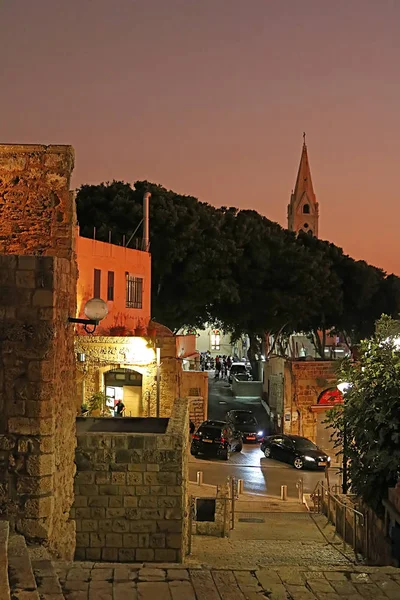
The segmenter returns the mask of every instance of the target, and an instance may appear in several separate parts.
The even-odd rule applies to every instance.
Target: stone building
[[[330,438],[331,432],[324,423],[326,416],[326,411],[339,401],[341,402],[341,394],[336,389],[337,375],[336,377],[337,362],[335,361],[285,359],[281,357],[273,357],[264,365],[264,373],[269,403],[277,430],[286,433],[304,436],[310,439],[320,447],[328,452],[333,459],[336,452],[333,448],[333,443]]]
[[[75,315],[77,273],[74,248],[75,204],[69,185],[74,162],[74,152],[70,146],[0,145],[0,391],[0,447],[1,451],[0,488],[0,508],[2,517],[9,520],[12,527],[29,539],[44,543],[57,555],[72,558],[75,544],[75,526],[69,515],[73,499],[75,432],[75,386],[74,331],[67,318]]]
[[[319,207],[313,187],[306,143],[305,144],[305,133],[301,157],[295,187],[291,195],[290,202],[288,206],[288,230],[296,232],[303,231],[318,237]]]

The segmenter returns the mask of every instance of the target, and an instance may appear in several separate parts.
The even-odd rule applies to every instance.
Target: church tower
[[[319,206],[313,188],[306,144],[305,139],[305,134],[303,134],[303,144],[300,162],[295,188],[291,195],[290,202],[288,206],[288,229],[297,233],[301,231],[307,232],[318,237]]]

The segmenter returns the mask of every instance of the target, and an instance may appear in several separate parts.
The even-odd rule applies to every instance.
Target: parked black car
[[[209,420],[202,423],[192,438],[191,449],[191,453],[194,457],[199,454],[213,455],[227,461],[232,451],[240,452],[242,449],[242,440],[240,434],[233,432],[232,428],[224,421]]]
[[[320,449],[310,440],[301,436],[280,434],[271,436],[265,438],[261,444],[261,449],[264,453],[266,458],[271,458],[292,464],[296,469],[311,468],[325,468],[330,462],[330,457],[324,451]]]
[[[227,423],[231,426],[232,430],[240,434],[243,442],[259,442],[263,439],[264,433],[261,429],[254,415],[251,411],[241,410],[230,410],[226,415]]]

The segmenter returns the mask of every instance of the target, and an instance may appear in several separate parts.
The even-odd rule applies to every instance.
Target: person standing
[[[121,400],[118,400],[114,408],[114,416],[117,417],[122,417],[124,413],[125,409],[125,406]]]

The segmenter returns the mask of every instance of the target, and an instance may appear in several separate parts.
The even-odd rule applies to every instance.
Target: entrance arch
[[[121,400],[125,406],[125,416],[132,417],[136,417],[141,416],[142,410],[142,381],[143,377],[141,373],[133,369],[127,368],[112,368],[104,373],[104,386],[106,394],[108,398],[107,403],[112,410],[117,401]]]
[[[337,453],[340,452],[340,447],[335,447],[335,430],[326,423],[327,411],[335,406],[343,404],[343,397],[341,392],[335,387],[331,387],[321,392],[318,398],[316,406],[312,408],[316,414],[316,442],[319,447],[330,455],[332,462],[337,463]]]

